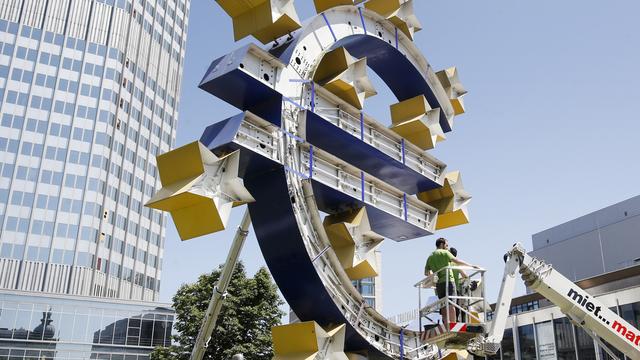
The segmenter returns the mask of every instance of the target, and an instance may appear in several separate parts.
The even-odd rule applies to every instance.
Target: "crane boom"
[[[562,312],[574,323],[585,330],[590,335],[601,338],[632,359],[640,359],[640,331],[635,328],[621,317],[602,304],[595,298],[558,272],[550,265],[539,259],[529,256],[521,244],[516,244],[505,256],[506,263],[504,275],[493,319],[485,335],[472,340],[469,345],[469,351],[480,356],[495,354],[499,348],[504,332],[515,282],[516,270],[520,272],[525,283],[529,288],[537,292],[559,307]]]
[[[247,236],[251,222],[250,212],[246,209],[243,217],[234,237],[228,256],[223,268],[218,282],[214,287],[212,296],[207,310],[204,316],[194,347],[190,356],[190,360],[202,360],[205,354],[210,339],[215,329],[219,315],[221,311],[227,288],[230,282],[241,251]]]

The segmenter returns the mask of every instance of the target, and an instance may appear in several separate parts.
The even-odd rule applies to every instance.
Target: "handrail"
[[[444,267],[436,272],[429,275],[420,280],[418,283],[414,284],[414,287],[418,288],[422,287],[424,288],[433,287],[428,284],[434,284],[436,283],[435,279],[437,278],[437,274],[443,271],[454,270],[469,270],[473,272],[468,276],[471,277],[479,273],[481,274],[487,271],[486,269],[478,267],[462,266],[457,265],[455,266],[450,266]]]

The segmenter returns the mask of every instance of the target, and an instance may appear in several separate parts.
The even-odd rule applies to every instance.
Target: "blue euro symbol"
[[[363,351],[386,358],[398,350],[399,339],[418,335],[409,332],[401,335],[398,327],[363,307],[362,299],[354,291],[349,279],[342,270],[331,267],[330,254],[333,250],[322,225],[322,215],[334,216],[365,208],[371,232],[395,241],[405,241],[433,234],[444,215],[436,204],[443,199],[438,193],[455,190],[456,178],[446,178],[444,163],[425,153],[423,148],[408,140],[413,134],[402,136],[371,119],[360,106],[368,90],[367,84],[344,68],[331,72],[332,64],[327,64],[324,79],[319,79],[318,71],[326,55],[343,52],[355,68],[360,59],[384,81],[400,103],[424,98],[415,104],[431,117],[418,120],[441,131],[437,136],[450,132],[453,116],[461,112],[456,107],[456,95],[464,94],[452,78],[439,78],[409,38],[368,10],[353,11],[346,8],[336,8],[311,20],[284,43],[267,50],[250,44],[212,62],[200,84],[200,88],[238,108],[242,113],[207,127],[199,141],[218,156],[240,151],[239,175],[255,200],[249,207],[255,233],[268,267],[286,300],[300,320],[315,320],[321,325],[346,324],[345,350]],[[387,336],[368,336],[366,328],[385,332]],[[469,198],[463,194],[463,202]]]

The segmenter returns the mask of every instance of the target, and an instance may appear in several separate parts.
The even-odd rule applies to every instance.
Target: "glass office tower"
[[[149,301],[157,301],[161,275],[166,216],[143,206],[159,186],[155,161],[155,155],[168,151],[174,145],[185,46],[189,0],[0,0],[0,294],[23,291]]]
[[[174,312],[164,304],[136,301],[78,297],[76,296],[14,292],[0,294],[0,359],[79,359],[128,360],[147,360],[153,348],[159,346],[169,346],[171,342],[171,332],[174,319]]]

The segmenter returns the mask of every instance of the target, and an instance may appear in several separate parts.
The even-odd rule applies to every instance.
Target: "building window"
[[[556,359],[556,348],[554,334],[554,327],[552,321],[545,321],[547,322],[537,323],[536,326],[536,336],[537,352],[539,360],[549,360]]]
[[[535,335],[533,325],[526,325],[518,327],[518,333],[520,356],[520,360],[536,360],[536,350]]]
[[[640,326],[640,301],[632,304],[623,305],[620,307],[621,311],[622,318],[638,329]]]
[[[610,350],[616,355],[617,359],[625,359],[625,358],[624,354],[620,351],[618,350],[606,341],[604,339],[600,338],[600,339],[608,348]],[[597,346],[599,347],[600,357],[601,360],[611,360],[613,359],[601,346]],[[614,308],[610,308],[610,310],[617,314],[618,314],[616,307],[612,307]]]
[[[554,319],[553,322],[555,336],[556,352],[558,360],[575,360],[575,346],[573,338],[572,325],[567,318],[562,318],[560,319]]]
[[[506,329],[504,333],[501,349],[502,353],[502,360],[515,360],[516,358],[515,354],[512,329]]]
[[[595,360],[596,358],[594,341],[582,328],[574,327],[575,328],[577,343],[578,356],[580,360]]]

